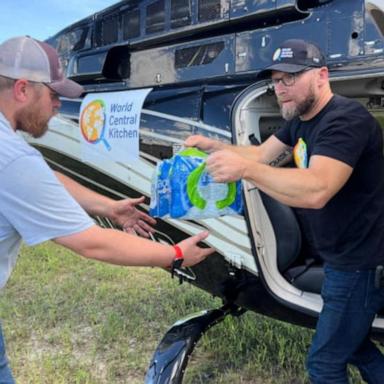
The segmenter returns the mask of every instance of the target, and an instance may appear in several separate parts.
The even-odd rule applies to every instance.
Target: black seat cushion
[[[323,266],[319,265],[301,265],[289,269],[284,274],[288,281],[293,285],[299,289],[310,292],[320,294],[324,278],[324,271]]]
[[[260,195],[271,222],[276,237],[277,255],[277,263],[279,271],[284,275],[286,279],[299,289],[306,291],[320,294],[324,276],[323,268],[320,261],[315,259],[310,253],[308,246],[302,237],[300,227],[293,209],[279,202],[271,197],[260,191]]]
[[[284,271],[296,261],[300,253],[301,245],[302,241],[300,228],[293,210],[289,207],[281,203],[260,191],[260,194],[265,208],[268,213],[275,234],[277,246],[277,262],[279,271],[283,273]]]

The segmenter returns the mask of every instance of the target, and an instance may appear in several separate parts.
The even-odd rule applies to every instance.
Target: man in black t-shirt
[[[323,306],[307,361],[308,372],[312,383],[348,383],[347,364],[351,363],[357,366],[363,378],[369,383],[384,383],[384,357],[369,337],[370,328],[375,315],[384,305],[384,288],[376,288],[374,284],[375,268],[384,263],[384,166],[382,134],[378,123],[362,105],[352,100],[333,94],[330,87],[327,66],[323,55],[316,46],[302,40],[292,39],[286,41],[274,52],[272,65],[262,73],[271,78],[282,115],[287,122],[284,127],[259,146],[232,146],[200,136],[192,136],[186,140],[185,146],[194,146],[211,153],[207,160],[207,168],[217,182],[228,182],[240,179],[246,179],[274,198],[296,210],[305,237],[313,253],[324,260],[325,278],[322,290]],[[292,155],[296,168],[279,168],[270,166],[283,158],[285,153]]]

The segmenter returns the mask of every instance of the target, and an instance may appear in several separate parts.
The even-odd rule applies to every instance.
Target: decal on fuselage
[[[81,157],[83,161],[94,163],[99,163],[104,157],[124,163],[132,163],[137,161],[139,157],[139,133],[140,117],[144,100],[152,89],[140,89],[142,90],[88,94],[86,95],[81,104],[79,125],[80,129]]]

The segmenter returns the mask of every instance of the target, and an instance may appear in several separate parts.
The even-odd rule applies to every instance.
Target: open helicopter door
[[[301,257],[302,239],[299,225],[291,208],[280,203],[261,192],[250,182],[244,181],[244,193],[246,212],[249,231],[260,276],[269,292],[278,300],[290,306],[302,308],[303,312],[314,315],[320,311],[322,304],[320,296],[315,293],[322,281],[322,268],[319,269],[319,276],[313,276],[305,290],[292,284],[287,277],[290,272],[295,280],[304,275],[301,270],[295,271],[290,271],[291,267],[296,265],[297,258]],[[232,119],[234,139],[238,145],[256,145],[264,141],[284,124],[274,94],[267,83],[263,82],[248,87],[239,97],[233,108]],[[300,281],[303,286],[306,285]]]

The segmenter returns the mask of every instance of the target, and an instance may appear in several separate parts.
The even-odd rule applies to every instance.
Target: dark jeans
[[[312,384],[348,384],[347,369],[347,363],[355,365],[359,370],[364,380],[371,384],[384,384],[384,357],[369,337],[370,328],[377,312],[384,307],[384,288],[376,289],[374,285],[375,270],[365,270],[349,272],[337,270],[325,265],[325,278],[322,290],[324,305],[319,318],[307,361],[307,367]]]
[[[7,357],[6,357],[4,341],[2,332],[1,328],[1,324],[0,327],[0,384],[15,384],[11,371],[9,367]]]

